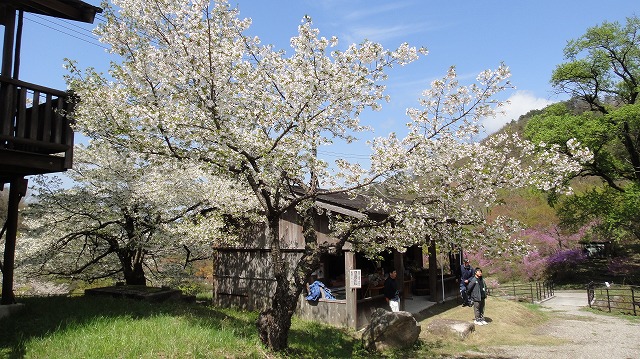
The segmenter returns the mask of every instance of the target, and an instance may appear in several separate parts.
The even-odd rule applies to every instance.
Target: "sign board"
[[[350,288],[361,288],[361,272],[360,268],[355,270],[351,270],[349,271],[350,281]]]

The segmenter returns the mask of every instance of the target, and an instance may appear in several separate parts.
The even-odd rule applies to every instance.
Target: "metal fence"
[[[488,295],[505,298],[520,302],[538,303],[550,298],[554,295],[554,286],[552,281],[545,281],[543,282],[513,283],[505,284],[501,284],[497,287],[492,288],[488,288]]]
[[[587,286],[587,292],[589,307],[604,311],[622,313],[636,316],[640,315],[640,287],[636,286],[610,284],[605,282],[604,284],[591,282]]]

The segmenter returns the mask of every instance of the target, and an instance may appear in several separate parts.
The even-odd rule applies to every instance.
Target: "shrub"
[[[559,251],[547,258],[547,276],[558,282],[563,282],[575,279],[576,272],[574,269],[575,266],[585,261],[587,257],[581,249],[570,249],[568,250]]]

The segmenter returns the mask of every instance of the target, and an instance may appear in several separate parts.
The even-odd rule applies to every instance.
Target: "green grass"
[[[585,307],[580,310],[589,312],[600,315],[609,316],[623,319],[628,321],[632,323],[640,324],[640,316],[634,316],[627,313],[616,311],[609,312],[605,310],[596,308]]]
[[[268,353],[260,343],[255,326],[258,313],[216,308],[197,304],[177,303],[152,303],[132,300],[97,297],[49,297],[45,298],[22,298],[18,301],[26,305],[20,313],[0,320],[0,357],[6,358],[237,358],[289,357],[294,358],[329,357],[338,358],[351,357],[358,352],[358,342],[350,332],[310,322],[294,320],[289,341],[291,349],[285,353]]]

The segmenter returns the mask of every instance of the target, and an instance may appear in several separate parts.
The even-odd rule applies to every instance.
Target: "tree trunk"
[[[143,266],[141,260],[135,260],[136,256],[132,253],[130,251],[126,251],[126,253],[120,253],[119,256],[122,265],[124,278],[127,285],[141,285],[146,286],[146,280]]]
[[[280,247],[279,224],[279,216],[269,219],[269,224],[267,232],[267,236],[271,242],[271,254],[273,273],[276,282],[276,286],[274,294],[272,298],[271,307],[261,312],[256,323],[261,341],[266,346],[275,351],[280,351],[286,349],[288,345],[288,337],[291,324],[291,319],[296,309],[298,299],[305,284],[305,271],[308,277],[312,270],[305,268],[301,271],[301,265],[297,262],[295,274],[289,277],[289,270]],[[305,255],[301,261],[304,263]]]
[[[276,287],[271,307],[260,314],[257,323],[260,339],[264,345],[275,351],[279,351],[288,348],[288,336],[291,324],[291,319],[297,307],[298,299],[304,288],[312,272],[318,268],[323,250],[317,243],[317,233],[315,229],[315,209],[311,206],[306,213],[301,214],[302,218],[303,234],[305,242],[305,250],[302,256],[295,265],[295,268],[290,268],[286,262],[280,247],[279,221],[281,216],[270,219],[267,235],[271,242],[272,260],[276,282]]]
[[[293,291],[289,290],[290,286],[288,280],[279,280],[277,284],[275,293],[272,299],[272,304],[270,308],[260,313],[257,323],[260,339],[264,345],[275,351],[280,351],[288,348],[288,337],[291,325],[291,319],[296,309],[298,297],[302,290]]]
[[[127,285],[141,285],[146,286],[146,280],[142,264],[140,263],[134,263],[133,267],[129,274],[125,274],[125,281]]]

